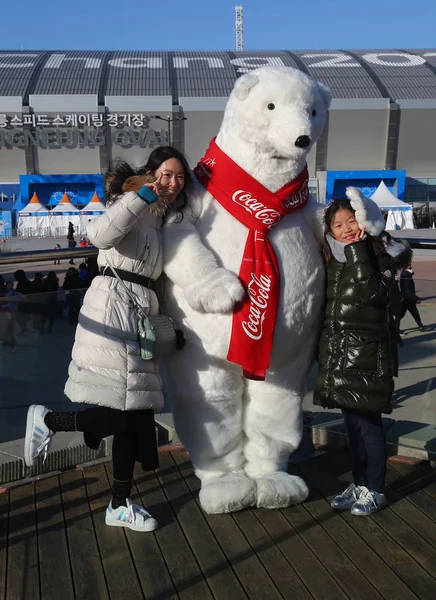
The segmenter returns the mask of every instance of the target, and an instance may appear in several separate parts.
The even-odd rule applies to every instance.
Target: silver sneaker
[[[24,457],[26,465],[29,467],[33,466],[40,454],[44,454],[44,461],[45,463],[54,433],[46,426],[44,419],[45,415],[52,411],[41,405],[31,405],[28,410],[24,448]]]
[[[125,527],[134,531],[145,532],[150,532],[155,530],[158,526],[157,521],[141,506],[136,504],[132,504],[128,498],[126,501],[126,506],[121,506],[116,509],[112,509],[112,503],[110,503],[106,511],[106,515],[105,519],[106,525],[120,527]]]
[[[352,483],[339,495],[334,498],[331,502],[331,507],[338,510],[348,510],[359,500],[361,487],[356,485]]]
[[[380,510],[386,506],[386,498],[384,494],[372,491],[367,488],[362,486],[360,489],[360,494],[358,499],[351,508],[351,514],[358,516],[365,516],[370,515]]]

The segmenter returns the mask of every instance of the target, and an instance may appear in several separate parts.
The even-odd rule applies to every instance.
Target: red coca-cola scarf
[[[227,360],[242,366],[244,378],[264,381],[269,365],[280,294],[280,275],[276,256],[273,248],[268,239],[268,233],[284,216],[301,208],[307,203],[309,196],[307,167],[292,181],[273,194],[248,174],[220,149],[213,138],[206,153],[194,170],[200,182],[229,213],[249,229],[239,274],[240,278],[247,290],[247,298],[234,310],[231,337]]]

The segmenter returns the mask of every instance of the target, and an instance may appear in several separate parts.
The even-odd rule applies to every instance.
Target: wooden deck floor
[[[104,526],[104,512],[110,497],[111,464],[107,463],[65,473],[15,487],[0,495],[0,600],[82,600],[191,599],[310,600],[380,599],[403,600],[436,599],[436,468],[389,463],[387,495],[391,506],[372,517],[358,518],[346,513],[334,513],[327,501],[350,480],[345,452],[330,452],[291,468],[309,482],[312,494],[306,504],[279,511],[249,510],[231,515],[207,516],[200,509],[197,498],[199,482],[194,476],[186,452],[161,453],[161,469],[146,476],[138,471],[135,490],[136,500],[143,501],[161,525],[155,533],[141,534]]]

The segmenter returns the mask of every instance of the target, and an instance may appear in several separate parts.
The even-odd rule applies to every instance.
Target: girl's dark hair
[[[324,222],[325,228],[324,235],[323,252],[326,265],[330,265],[332,258],[332,254],[330,246],[327,240],[327,234],[332,235],[331,227],[334,216],[339,210],[348,210],[354,214],[355,210],[352,208],[350,200],[347,198],[339,198],[332,201],[325,210],[324,215]],[[372,236],[367,234],[369,243],[371,245],[376,256],[380,256],[386,253],[385,242],[389,245],[392,238],[389,233],[384,232],[384,239],[378,236]]]
[[[162,163],[172,158],[179,160],[183,167],[184,173],[185,185],[182,191],[177,198],[177,210],[182,211],[185,207],[187,203],[187,196],[185,192],[193,183],[193,179],[189,165],[184,155],[178,150],[171,146],[159,146],[152,151],[145,165],[136,170],[125,161],[117,160],[112,163],[111,168],[106,172],[105,177],[106,200],[108,205],[112,204],[123,192],[122,187],[124,182],[130,177],[141,175],[156,171],[160,167]]]

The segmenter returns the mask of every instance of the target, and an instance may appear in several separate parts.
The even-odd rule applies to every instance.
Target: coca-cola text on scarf
[[[247,291],[247,299],[235,308],[233,316],[231,337],[227,360],[242,366],[244,377],[257,380],[264,380],[269,366],[280,293],[280,275],[276,256],[267,234],[284,216],[301,208],[307,203],[309,196],[307,167],[292,181],[274,193],[268,190],[247,173],[219,148],[213,138],[206,153],[194,170],[200,182],[229,213],[249,229],[240,269],[239,276]]]

